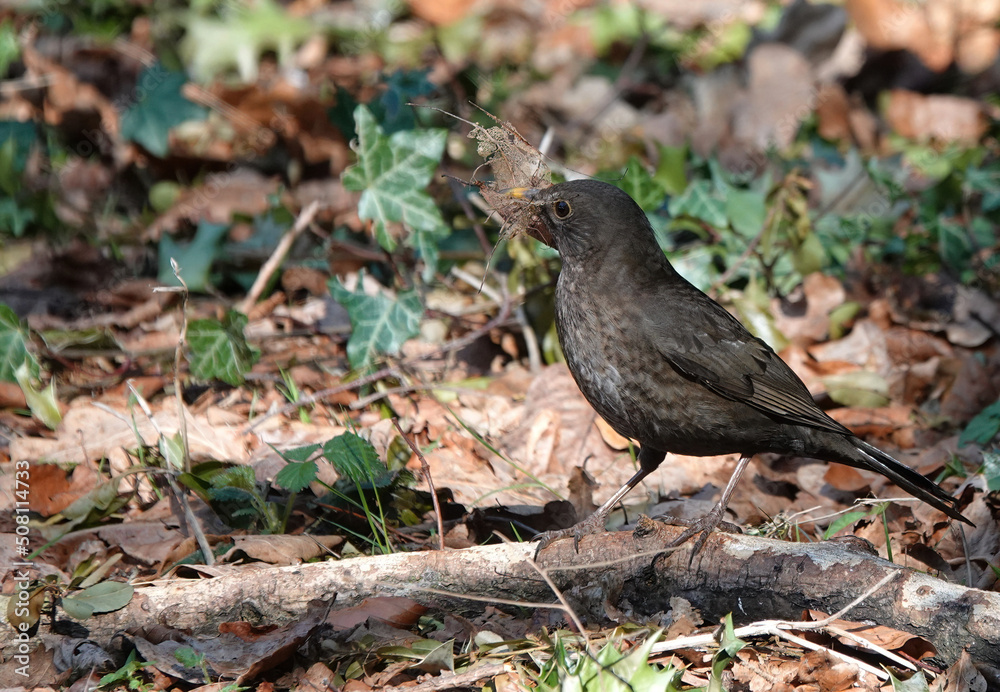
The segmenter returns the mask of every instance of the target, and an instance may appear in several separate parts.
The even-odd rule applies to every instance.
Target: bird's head
[[[550,235],[564,262],[586,257],[616,255],[622,252],[632,254],[661,253],[646,215],[629,195],[615,186],[597,180],[578,180],[558,184],[544,188],[513,188],[503,191],[507,196],[519,200],[530,206]]]

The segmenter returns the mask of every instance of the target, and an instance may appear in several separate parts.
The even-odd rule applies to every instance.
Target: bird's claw
[[[713,531],[718,529],[726,533],[743,533],[737,525],[722,520],[726,507],[715,506],[710,512],[700,519],[693,521],[679,519],[670,515],[661,515],[652,518],[665,523],[688,526],[679,536],[668,544],[667,548],[676,548],[684,544],[697,534],[700,534],[694,544],[689,557],[689,565],[704,546],[708,538]]]
[[[556,541],[566,538],[573,538],[575,552],[579,552],[579,543],[584,536],[603,532],[605,528],[605,517],[596,513],[568,528],[539,533],[531,539],[539,543],[534,555],[536,559],[542,550]]]

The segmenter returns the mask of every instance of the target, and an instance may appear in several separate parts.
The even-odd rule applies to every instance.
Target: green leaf
[[[189,120],[204,120],[207,116],[207,109],[191,102],[182,95],[181,90],[187,79],[185,73],[168,71],[158,63],[146,69],[140,75],[135,89],[136,101],[123,113],[121,121],[121,137],[139,143],[151,153],[162,158],[168,153],[168,136],[171,128]]]
[[[428,79],[430,68],[419,70],[397,70],[383,81],[384,90],[378,100],[370,105],[372,112],[379,121],[384,131],[389,134],[404,130],[412,130],[416,128],[414,109],[407,104],[434,92],[438,87]]]
[[[187,23],[187,33],[180,46],[181,55],[189,62],[192,74],[200,81],[208,81],[221,72],[236,68],[242,81],[251,83],[256,80],[261,54],[273,50],[277,55],[279,64],[285,66],[293,58],[295,50],[309,37],[322,30],[308,19],[291,15],[285,8],[272,0],[256,0],[252,2],[219,3],[221,7],[232,7],[219,19],[193,15]]]
[[[387,469],[379,458],[376,450],[368,441],[353,433],[345,433],[327,441],[323,447],[323,455],[335,468],[339,474],[359,484],[369,482],[374,479],[385,475]]]
[[[689,216],[700,220],[716,228],[726,228],[728,221],[726,214],[726,202],[722,197],[714,192],[711,181],[702,179],[695,181],[689,185],[683,194],[671,199],[668,209],[672,216]]]
[[[822,243],[816,233],[810,232],[792,251],[792,263],[796,271],[803,276],[821,270],[826,262],[827,255]]]
[[[180,275],[189,290],[196,292],[204,291],[209,285],[210,269],[220,250],[222,241],[230,227],[225,224],[217,224],[201,221],[192,242],[184,244],[176,242],[171,235],[162,234],[158,253],[159,265],[159,281],[167,285],[179,286],[170,263],[171,257],[176,261],[180,269]]]
[[[352,147],[358,155],[358,163],[345,170],[342,180],[347,189],[363,192],[357,208],[361,219],[372,220],[376,239],[386,251],[393,251],[398,243],[387,228],[390,223],[402,223],[410,229],[437,237],[447,236],[450,230],[444,222],[439,210],[425,190],[444,151],[446,131],[438,129],[417,131],[411,130],[396,132],[388,137],[383,134],[370,110],[361,104],[354,111],[356,129],[358,136]],[[430,276],[436,271],[436,255],[429,257],[425,255],[423,259],[430,267]],[[408,243],[419,250],[426,245],[427,237]]]
[[[959,437],[959,445],[963,446],[972,443],[982,446],[989,444],[1000,431],[1000,399],[985,408],[970,421]]]
[[[174,652],[175,659],[182,665],[188,668],[197,669],[204,664],[206,656],[202,653],[196,652],[191,646],[183,646],[177,648]]]
[[[821,379],[827,388],[829,396],[836,402],[846,406],[876,408],[887,405],[889,401],[888,392],[888,384],[883,377],[876,373],[868,371],[855,371],[834,375],[827,376]]]
[[[983,453],[983,475],[986,480],[988,492],[994,492],[1000,489],[1000,453],[993,451],[988,451]]]
[[[3,145],[0,149],[0,189],[12,194],[21,188],[21,181],[12,176],[22,173],[25,169],[30,150],[39,140],[39,134],[33,121],[0,121],[0,141]]]
[[[34,416],[50,429],[54,430],[62,420],[55,391],[55,380],[51,381],[44,390],[38,390],[30,373],[30,362],[27,357],[15,373],[15,377],[24,395],[29,408]]]
[[[20,56],[21,51],[17,36],[17,31],[13,21],[10,19],[5,19],[0,25],[0,79],[6,79],[8,70],[11,64],[17,60]]]
[[[179,470],[185,467],[184,461],[185,453],[182,434],[178,430],[173,436],[161,435],[158,441],[158,448],[165,461],[168,468],[174,470]]]
[[[300,492],[312,482],[315,480],[318,472],[318,467],[315,461],[306,461],[304,462],[289,462],[281,469],[275,477],[275,481],[277,485],[292,492]]]
[[[109,612],[121,609],[129,603],[134,593],[134,589],[130,584],[114,581],[104,581],[72,594],[72,596],[64,598],[63,601],[72,600],[78,606],[89,609],[91,614]]]
[[[249,371],[260,356],[260,351],[247,343],[243,332],[249,318],[239,312],[230,310],[222,322],[213,319],[195,320],[188,325],[187,337],[190,350],[190,365],[192,375],[201,380],[219,379],[233,386],[238,386],[243,383],[245,375]]]
[[[33,379],[39,375],[39,367],[38,363],[28,350],[28,331],[26,326],[7,305],[0,303],[0,380],[10,382],[17,382],[16,372],[23,364],[27,363],[30,375]]]
[[[405,646],[386,646],[378,648],[376,653],[381,656],[397,658],[412,661],[415,667],[425,672],[435,674],[445,670],[454,670],[454,640],[443,642],[427,639],[418,639]]]
[[[939,252],[942,262],[954,271],[960,273],[969,268],[970,260],[974,251],[967,231],[964,225],[953,221],[940,220],[936,225],[938,236]]]
[[[767,212],[765,194],[752,190],[731,189],[726,193],[725,208],[725,213],[733,230],[748,240],[757,236],[762,232]]]
[[[317,451],[323,447],[319,444],[314,443],[279,452],[280,456],[287,461],[292,462],[300,462],[309,460],[312,455]]]
[[[15,237],[23,237],[29,224],[37,220],[37,215],[31,207],[23,206],[13,197],[0,198],[0,230],[8,231]]]
[[[348,357],[352,368],[363,368],[373,363],[379,354],[395,354],[406,340],[418,334],[420,322],[423,315],[423,307],[415,291],[400,293],[394,300],[382,293],[372,296],[366,295],[362,289],[364,275],[360,275],[355,292],[348,291],[335,277],[328,282],[332,297],[347,309],[352,328],[347,347]]]
[[[901,680],[895,676],[891,670],[886,669],[890,677],[890,681],[893,692],[929,692],[928,683],[922,671],[918,671],[906,680]]]
[[[653,177],[664,189],[669,195],[681,195],[687,186],[687,176],[685,167],[688,151],[687,146],[673,147],[662,145],[657,145],[660,159]]]
[[[823,535],[823,540],[828,540],[843,529],[864,518],[870,514],[866,511],[849,512],[839,517],[829,525]]]
[[[637,156],[633,155],[627,162],[624,176],[619,180],[615,184],[631,196],[644,211],[649,212],[656,211],[663,203],[665,191],[661,184],[647,171],[643,163]]]

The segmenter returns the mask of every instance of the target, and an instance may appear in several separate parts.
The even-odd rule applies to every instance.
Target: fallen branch
[[[127,608],[86,620],[90,638],[105,644],[118,632],[158,623],[199,633],[216,632],[220,623],[241,620],[255,624],[284,623],[300,618],[313,599],[332,600],[344,608],[374,596],[405,596],[446,611],[475,616],[483,607],[479,600],[554,603],[553,591],[535,569],[540,566],[580,617],[595,621],[604,619],[606,601],[637,618],[669,611],[671,596],[685,597],[709,622],[731,612],[737,625],[775,619],[796,620],[807,608],[829,612],[842,609],[889,575],[896,575],[887,585],[853,607],[851,620],[871,621],[921,636],[935,645],[940,659],[953,663],[966,648],[976,660],[1000,666],[1000,595],[951,584],[835,542],[803,545],[750,536],[715,533],[688,568],[688,546],[669,554],[661,551],[682,529],[645,520],[634,533],[620,532],[585,537],[575,553],[572,540],[558,541],[541,552],[537,566],[530,563],[535,544],[508,544],[459,550],[404,553],[269,569],[232,567],[216,578],[140,585]]]

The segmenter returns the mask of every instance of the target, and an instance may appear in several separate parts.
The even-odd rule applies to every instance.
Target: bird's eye
[[[572,212],[570,204],[563,200],[559,200],[553,206],[554,213],[558,219],[566,219]]]

